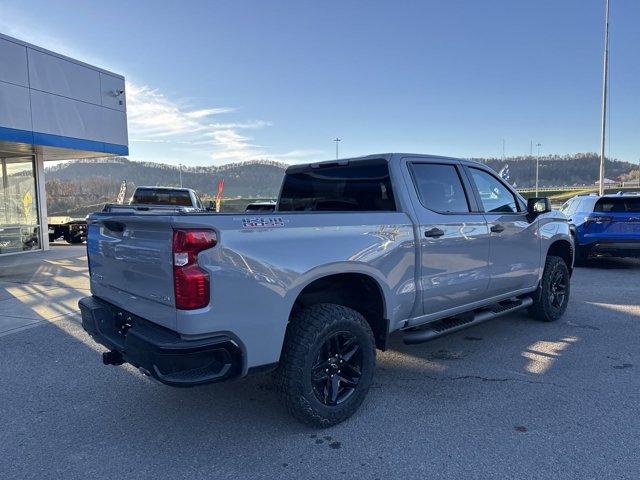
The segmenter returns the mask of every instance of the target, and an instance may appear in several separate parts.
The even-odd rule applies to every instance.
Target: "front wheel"
[[[558,320],[564,313],[568,303],[570,292],[570,276],[568,268],[566,264],[562,258],[551,255],[547,257],[542,278],[538,287],[534,295],[534,302],[529,309],[529,314],[535,319],[546,322],[550,322]]]
[[[367,394],[373,378],[376,354],[374,337],[369,325],[361,314],[347,307],[331,304],[318,304],[301,310],[293,316],[287,330],[280,364],[274,375],[276,390],[289,413],[301,422],[320,427],[328,427],[346,420],[358,409]]]

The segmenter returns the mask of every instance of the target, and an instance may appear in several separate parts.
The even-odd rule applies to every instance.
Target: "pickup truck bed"
[[[307,215],[294,213],[251,217],[229,214],[188,214],[169,216],[158,214],[101,213],[93,215],[89,223],[88,253],[90,260],[92,293],[99,298],[138,316],[179,333],[186,338],[206,335],[212,332],[232,332],[240,339],[244,355],[243,374],[250,368],[277,362],[291,308],[302,289],[327,273],[364,274],[374,278],[389,300],[385,309],[395,331],[399,323],[410,316],[415,301],[415,251],[413,225],[405,213],[389,212],[374,216],[360,213]],[[194,310],[175,309],[172,263],[172,236],[174,230],[193,228],[195,225],[220,231],[219,242],[206,256],[200,254],[199,265],[209,272],[211,301],[205,308]]]

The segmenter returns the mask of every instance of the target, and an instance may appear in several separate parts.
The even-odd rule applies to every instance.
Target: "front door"
[[[527,218],[526,208],[522,201],[499,179],[487,170],[473,167],[466,167],[472,182],[478,203],[482,209],[490,231],[490,271],[491,279],[488,291],[488,296],[500,295],[535,286],[539,277],[541,243],[537,231],[537,220],[530,222]]]
[[[482,300],[485,296],[489,281],[489,236],[487,224],[482,214],[475,211],[475,204],[469,184],[464,179],[460,165],[456,163],[442,163],[421,160],[407,163],[415,190],[410,192],[413,199],[416,194],[415,208],[419,226],[421,261],[421,281],[424,315],[435,314]]]

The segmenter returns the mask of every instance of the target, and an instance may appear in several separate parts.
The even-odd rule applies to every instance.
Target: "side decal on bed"
[[[284,227],[284,221],[282,217],[246,217],[242,218],[242,222],[243,228],[265,228],[280,227]]]

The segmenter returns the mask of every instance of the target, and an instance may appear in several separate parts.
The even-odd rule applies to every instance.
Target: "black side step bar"
[[[425,342],[463,329],[492,319],[497,317],[532,305],[533,301],[531,297],[518,298],[519,299],[503,301],[491,306],[454,317],[443,319],[428,324],[423,328],[413,330],[405,331],[403,338],[404,344],[416,344]]]

